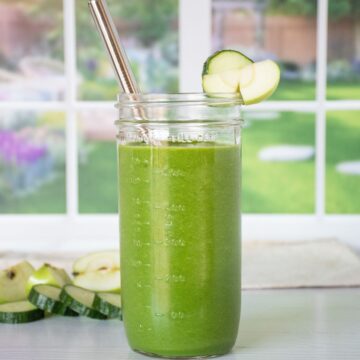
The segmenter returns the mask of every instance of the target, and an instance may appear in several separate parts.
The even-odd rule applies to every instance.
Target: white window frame
[[[114,247],[118,246],[118,215],[81,215],[78,210],[78,189],[77,132],[76,111],[93,108],[106,110],[110,109],[114,110],[114,119],[116,115],[112,102],[90,102],[78,101],[76,97],[76,47],[75,0],[63,0],[64,12],[64,35],[65,53],[66,97],[64,102],[0,102],[0,109],[44,110],[65,111],[66,118],[66,215],[0,215],[0,250],[47,251],[53,249],[57,251],[83,249],[91,250],[101,248]],[[316,99],[312,101],[271,101],[249,107],[248,111],[258,112],[266,110],[312,112],[316,114],[315,213],[307,215],[269,214],[245,214],[242,219],[244,240],[307,240],[334,237],[360,247],[359,237],[360,233],[360,215],[330,215],[325,213],[325,190],[326,112],[330,110],[360,110],[360,100],[344,100],[330,101],[326,100],[326,89],[328,0],[318,0],[317,23],[317,58]],[[211,52],[211,0],[179,0],[179,57],[180,92],[201,90],[199,78],[203,60]]]

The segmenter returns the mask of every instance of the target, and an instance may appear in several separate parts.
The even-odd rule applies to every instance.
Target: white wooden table
[[[310,359],[337,360],[360,359],[360,287],[351,289],[316,289],[245,291],[243,297],[242,316],[238,341],[232,353],[221,358],[225,360],[245,360],[250,359],[269,360]],[[111,360],[115,359],[144,360],[149,358],[131,351],[127,344],[122,321],[102,321],[83,318],[67,318],[56,317],[24,325],[0,325],[0,360]]]

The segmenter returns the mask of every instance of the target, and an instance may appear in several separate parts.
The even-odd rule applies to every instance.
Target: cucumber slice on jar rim
[[[42,284],[32,287],[28,299],[33,305],[40,309],[53,314],[67,316],[77,316],[79,314],[69,308],[63,303],[60,301],[60,297],[61,289],[57,287],[49,285]]]
[[[213,74],[219,73],[225,70],[233,70],[240,69],[254,62],[252,60],[240,52],[239,51],[228,49],[230,50],[221,50],[216,52],[208,58],[205,62],[203,66],[203,70],[202,75]]]
[[[107,316],[94,309],[92,305],[93,304],[96,293],[92,291],[85,289],[72,285],[66,285],[62,290],[60,294],[60,298],[61,302],[80,315],[95,319],[107,319]]]
[[[13,302],[2,304],[0,306],[0,323],[17,324],[22,323],[26,323],[36,321],[44,318],[44,311],[35,307],[34,305],[27,301],[16,301],[18,302]]]
[[[226,97],[233,93],[238,95],[243,101],[245,105],[258,103],[269,97],[276,89],[280,80],[280,70],[277,64],[273,60],[268,60],[257,62],[253,62],[244,55],[240,53],[233,50],[224,50],[214,54],[208,58],[204,65],[202,80],[203,89],[209,96]],[[233,54],[238,53],[237,57]]]

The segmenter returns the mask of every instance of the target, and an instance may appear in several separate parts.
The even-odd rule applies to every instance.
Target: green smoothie
[[[118,146],[118,156],[120,208],[122,291],[123,319],[130,346],[137,351],[169,357],[181,357],[222,354],[229,352],[236,340],[240,313],[240,145],[226,145],[204,142],[185,144],[166,144],[155,146],[134,143]]]

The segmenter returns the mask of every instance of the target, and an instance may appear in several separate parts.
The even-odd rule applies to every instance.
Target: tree
[[[316,15],[317,9],[317,0],[268,0],[268,11],[276,13],[295,15],[301,15],[312,16]],[[356,16],[360,15],[360,0],[329,0],[329,16],[335,19],[348,16]]]

